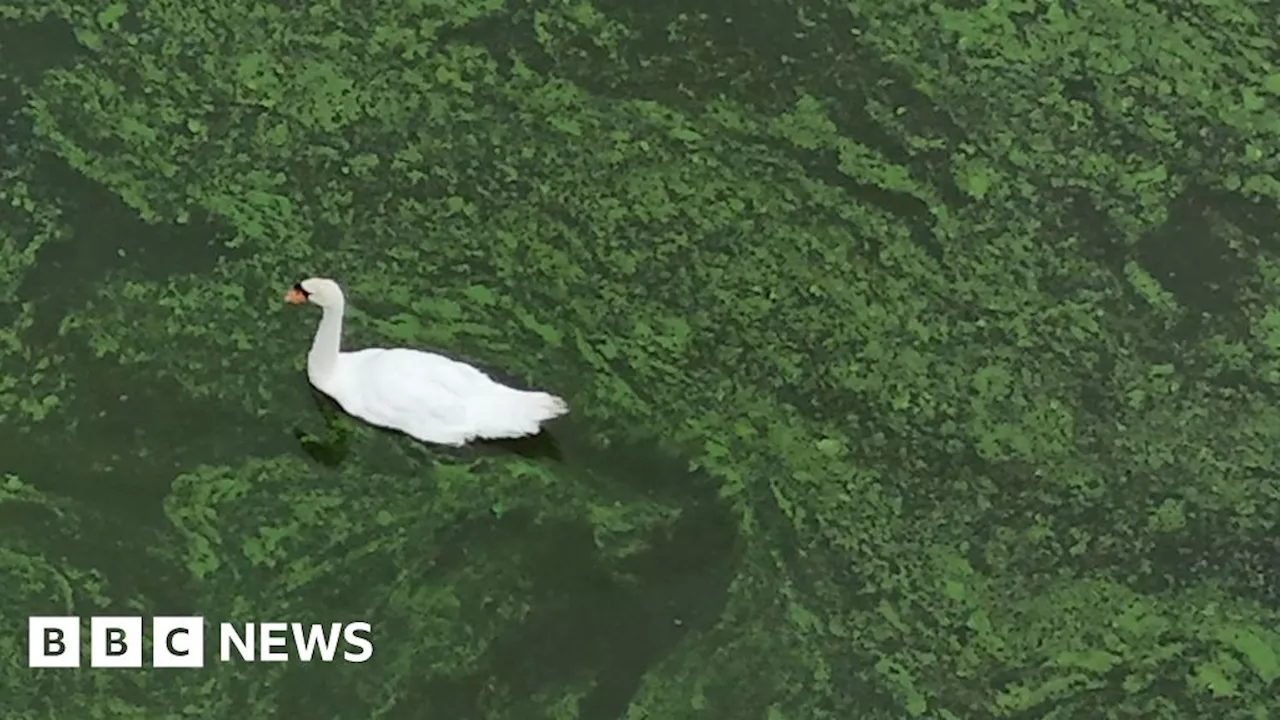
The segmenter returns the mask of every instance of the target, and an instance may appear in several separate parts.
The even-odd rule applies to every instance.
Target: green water
[[[0,2],[0,692],[5,719],[279,718],[497,720],[825,720],[925,718],[1270,718],[1280,715],[1280,478],[1280,314],[1278,30],[1265,3],[1071,2],[638,3],[619,0],[416,0],[400,3]],[[318,314],[280,302],[285,288],[312,274],[339,279],[350,301],[346,343],[431,348],[478,364],[505,381],[562,394],[574,410],[536,439],[455,449],[426,446],[347,418],[308,388],[303,365]],[[28,669],[28,615],[199,615],[213,622],[371,622],[375,655],[366,663],[221,663],[214,634],[202,669]]]

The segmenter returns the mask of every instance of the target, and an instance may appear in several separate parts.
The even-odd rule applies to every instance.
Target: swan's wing
[[[468,398],[474,398],[476,388],[492,380],[480,370],[442,356],[409,349],[368,349],[349,354],[352,362],[348,368],[353,374],[356,385],[361,389],[363,409],[369,420],[392,427],[410,431],[425,424],[448,428],[463,426],[468,422]]]

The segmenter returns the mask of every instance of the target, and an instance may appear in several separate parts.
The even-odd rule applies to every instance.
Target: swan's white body
[[[518,390],[496,382],[480,369],[443,356],[411,349],[370,348],[351,352],[340,352],[345,299],[340,287],[330,279],[312,278],[298,284],[285,295],[288,303],[312,302],[324,311],[307,359],[307,374],[312,385],[337,402],[346,413],[377,426],[398,430],[424,442],[459,446],[476,439],[515,438],[538,433],[542,423],[568,412],[568,405],[559,397],[543,392]]]

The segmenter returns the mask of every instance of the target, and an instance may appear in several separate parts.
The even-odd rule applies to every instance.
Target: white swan
[[[568,413],[568,405],[559,397],[543,392],[517,390],[499,383],[475,367],[439,355],[410,349],[371,348],[350,352],[340,352],[345,297],[337,282],[324,278],[309,278],[294,285],[284,296],[289,304],[313,303],[324,311],[307,359],[307,376],[314,387],[335,400],[345,412],[377,426],[398,430],[427,443],[460,446],[474,439],[515,438],[538,433],[543,422]]]

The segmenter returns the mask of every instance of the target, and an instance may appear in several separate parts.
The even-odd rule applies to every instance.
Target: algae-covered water
[[[0,2],[0,711],[5,719],[880,720],[1280,718],[1280,212],[1280,26],[1267,3],[1075,2],[473,0]],[[312,274],[338,278],[349,296],[348,344],[430,348],[477,363],[507,382],[562,393],[574,411],[530,441],[446,450],[354,422],[310,391],[303,368],[317,313],[282,304],[283,290]],[[370,622],[375,652],[367,662],[220,662],[213,638],[203,669],[27,668],[27,616],[202,615],[209,622]]]

